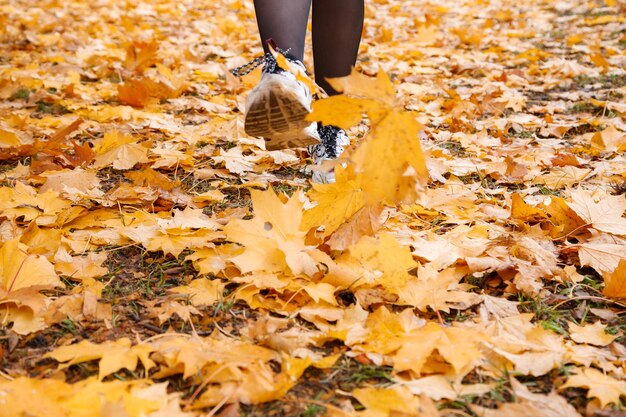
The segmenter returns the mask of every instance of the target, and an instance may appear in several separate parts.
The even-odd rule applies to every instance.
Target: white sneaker
[[[246,101],[245,130],[248,135],[265,138],[266,144],[266,149],[271,150],[299,147],[303,147],[316,142],[316,138],[312,136],[316,124],[305,120],[306,115],[311,112],[312,97],[309,88],[303,83],[297,80],[295,75],[279,66],[272,54],[266,54],[264,58],[265,62],[261,81],[249,94]],[[298,70],[306,73],[304,65],[300,61],[288,58]]]
[[[304,172],[312,173],[313,182],[324,183],[335,182],[333,169],[325,170],[324,162],[338,158],[343,151],[343,147],[349,145],[349,139],[345,131],[337,127],[304,120],[311,111],[312,96],[309,88],[302,82],[298,81],[293,73],[280,67],[272,54],[267,53],[250,62],[231,71],[234,75],[239,76],[247,74],[259,66],[264,65],[261,81],[249,94],[246,101],[245,128],[246,133],[252,136],[265,138],[267,150],[273,150],[308,146],[308,150],[317,167],[307,167]],[[300,61],[289,57],[287,52],[276,48],[278,52],[283,54],[296,70],[306,75],[306,69]]]

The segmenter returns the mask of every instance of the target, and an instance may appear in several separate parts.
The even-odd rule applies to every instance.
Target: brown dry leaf
[[[339,250],[345,250],[356,244],[363,236],[372,236],[381,228],[381,213],[383,209],[381,206],[372,206],[368,205],[361,208],[355,213],[332,234],[327,243],[332,249]]]

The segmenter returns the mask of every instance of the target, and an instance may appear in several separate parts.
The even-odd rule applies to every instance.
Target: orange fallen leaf
[[[605,287],[602,294],[612,298],[626,298],[626,259],[621,259],[617,267],[612,271],[607,271],[603,272],[603,276],[605,283]]]

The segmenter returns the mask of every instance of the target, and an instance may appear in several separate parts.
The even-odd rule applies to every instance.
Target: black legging
[[[312,0],[313,50],[316,82],[330,95],[338,93],[326,82],[325,78],[339,77],[348,75],[356,60],[363,26],[364,10],[364,0]],[[311,4],[311,0],[254,0],[255,10],[261,39],[266,53],[268,48],[264,41],[270,38],[282,49],[290,49],[290,53],[302,62],[308,17]]]

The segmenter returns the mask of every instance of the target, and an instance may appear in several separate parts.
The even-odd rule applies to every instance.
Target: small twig
[[[614,304],[624,308],[626,308],[626,305],[603,297],[589,296],[578,296],[580,297],[575,297],[562,301],[551,307],[550,306],[551,311],[556,309],[562,305],[572,301],[585,300],[592,300],[601,301],[601,302]]]
[[[163,329],[157,326],[147,323],[141,323],[144,328],[145,326],[145,328],[156,332],[162,334],[165,332]]]
[[[436,310],[435,311],[435,312],[441,325],[444,326],[445,326],[445,322],[442,317],[438,309]]]
[[[0,376],[7,379],[11,381],[15,380],[15,378],[10,375],[2,370],[0,370]]]
[[[578,227],[566,234],[559,237],[553,238],[552,241],[560,240],[569,236],[578,231],[579,229],[591,226],[593,224],[589,223],[586,223]],[[562,248],[565,249],[569,249],[567,248]]]
[[[212,409],[205,417],[212,417],[226,402],[232,398],[236,391],[237,390],[232,390],[232,392],[228,395],[223,398],[219,403],[215,405]]]
[[[193,338],[195,337],[191,335],[186,333],[164,333],[161,329],[161,333],[150,337],[140,342],[139,344],[143,344],[154,341],[155,340],[168,337],[184,337]]]
[[[211,374],[206,378],[203,381],[196,389],[191,396],[186,402],[184,409],[186,411],[190,408],[192,404],[203,389],[210,383],[214,376],[230,365],[228,364],[224,364],[219,367]],[[228,399],[232,396],[232,392],[231,395],[224,398]],[[223,399],[220,403],[224,401]]]

